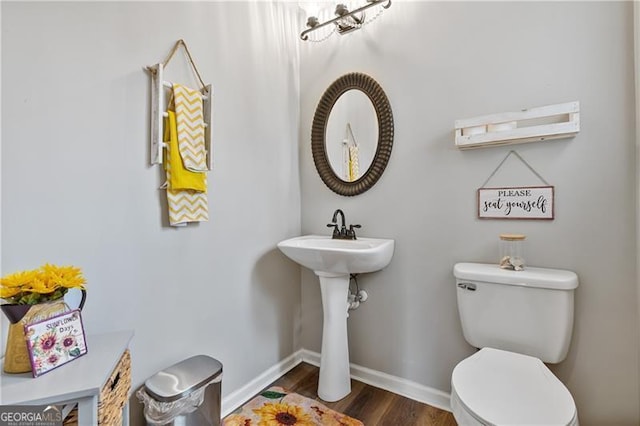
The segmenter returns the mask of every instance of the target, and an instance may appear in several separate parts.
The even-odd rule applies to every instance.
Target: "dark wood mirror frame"
[[[350,73],[339,78],[331,84],[322,96],[316,110],[312,125],[311,143],[314,162],[317,170],[322,180],[331,190],[340,195],[351,196],[362,194],[373,186],[381,176],[386,167],[392,151],[394,131],[393,115],[389,101],[380,85],[370,76],[360,73]],[[375,154],[370,166],[360,178],[352,182],[343,181],[334,172],[328,160],[325,137],[330,113],[334,105],[341,95],[352,89],[360,90],[369,98],[373,105],[376,114],[378,125],[378,141]]]

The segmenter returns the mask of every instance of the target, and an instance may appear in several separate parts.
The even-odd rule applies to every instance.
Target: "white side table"
[[[133,331],[122,331],[118,332],[86,336],[88,350],[87,354],[73,361],[39,377],[33,378],[31,373],[17,374],[8,374],[3,372],[0,376],[0,405],[65,405],[78,403],[79,425],[98,425],[98,403],[100,392],[116,367],[123,354],[127,349],[133,336]],[[123,408],[122,418],[124,426],[129,426],[129,411],[128,401]]]

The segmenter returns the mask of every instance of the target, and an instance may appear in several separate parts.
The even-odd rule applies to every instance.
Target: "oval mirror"
[[[360,90],[352,89],[343,93],[333,106],[327,125],[325,136],[325,146],[329,163],[334,173],[337,177],[346,182],[356,181],[360,176],[360,171],[366,171],[372,163],[378,143],[378,124],[375,110],[369,98]]]
[[[389,160],[393,143],[393,118],[391,108],[385,93],[374,79],[362,73],[351,73],[341,77],[331,84],[322,96],[315,113],[312,126],[312,152],[315,165],[322,180],[329,188],[340,195],[351,196],[360,194],[371,188],[381,176]]]

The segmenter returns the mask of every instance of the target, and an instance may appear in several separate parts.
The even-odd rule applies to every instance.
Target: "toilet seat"
[[[475,419],[478,424],[505,425],[578,425],[575,404],[571,395],[564,385],[539,359],[529,356],[491,348],[485,348],[457,364],[452,375],[452,407],[457,420],[462,424],[472,424],[471,419]]]

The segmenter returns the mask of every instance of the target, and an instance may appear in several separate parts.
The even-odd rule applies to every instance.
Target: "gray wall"
[[[274,250],[275,242],[300,232],[300,205],[303,233],[323,233],[334,208],[344,208],[350,222],[363,224],[361,235],[395,238],[398,247],[389,269],[359,278],[371,298],[349,318],[351,360],[358,364],[448,392],[452,367],[474,350],[462,339],[450,268],[458,261],[495,262],[499,232],[526,232],[529,264],[570,269],[580,274],[574,338],[567,361],[553,368],[575,397],[583,424],[638,424],[638,310],[636,306],[632,3],[478,3],[396,2],[376,23],[356,33],[317,44],[297,42],[300,21],[289,6],[258,3],[2,3],[2,274],[48,262],[81,265],[89,281],[89,297],[84,316],[88,333],[135,328],[133,386],[158,369],[194,353],[209,353],[225,363],[224,394],[234,390],[302,346],[319,352],[322,315],[316,276],[300,269]],[[148,167],[149,80],[141,67],[161,61],[178,38],[186,39],[206,81],[214,84],[214,171],[209,175],[211,222],[187,229],[166,228],[159,167]],[[474,218],[475,191],[508,152],[509,147],[460,152],[452,146],[454,119],[574,100],[582,102],[582,132],[574,139],[514,147],[556,188],[556,219],[551,222],[480,221]],[[367,72],[381,83],[392,104],[397,132],[390,165],[377,186],[354,199],[336,196],[322,184],[311,161],[309,130],[315,106],[325,88],[340,75],[354,71]],[[534,184],[538,181],[512,161],[493,183]],[[169,67],[169,78],[195,84],[179,56]]]
[[[325,226],[335,208],[343,208],[350,223],[362,223],[361,235],[396,239],[396,254],[387,270],[360,277],[360,285],[368,291],[371,298],[349,317],[350,356],[354,363],[449,392],[453,366],[474,351],[463,339],[457,312],[452,267],[458,261],[497,262],[498,234],[505,232],[527,233],[526,258],[530,265],[570,269],[579,274],[573,339],[567,360],[552,368],[574,395],[582,424],[638,424],[638,321],[635,266],[634,102],[632,2],[483,3],[397,2],[374,23],[353,34],[333,37],[321,44],[306,43],[301,51],[301,131],[302,233],[327,233]],[[351,198],[337,196],[324,186],[314,167],[310,150],[310,126],[316,104],[324,91],[338,76],[355,71],[368,73],[383,86],[392,105],[395,121],[395,144],[389,165],[379,183],[365,194]],[[453,146],[453,120],[575,100],[581,101],[582,131],[573,139],[460,152]],[[515,148],[556,190],[556,218],[552,221],[481,221],[475,218],[475,192],[510,150]],[[317,277],[305,270],[302,281],[302,347],[320,351],[322,315]],[[493,184],[539,184],[534,175],[512,158],[506,163],[508,176],[496,176]]]
[[[82,316],[89,334],[125,329],[136,329],[132,347],[134,388],[156,371],[193,354],[204,353],[218,358],[225,366],[224,395],[240,387],[299,348],[295,335],[300,303],[299,268],[274,249],[277,242],[300,232],[300,196],[298,169],[298,62],[295,18],[298,10],[285,4],[184,2],[168,3],[12,3],[2,2],[2,274],[38,266],[45,262],[82,266],[88,281],[88,300]],[[210,222],[182,229],[167,228],[160,166],[148,166],[150,78],[142,68],[164,60],[176,40],[184,37],[205,81],[214,85],[213,140],[214,170],[208,176]],[[180,50],[167,68],[168,80],[197,85]]]

